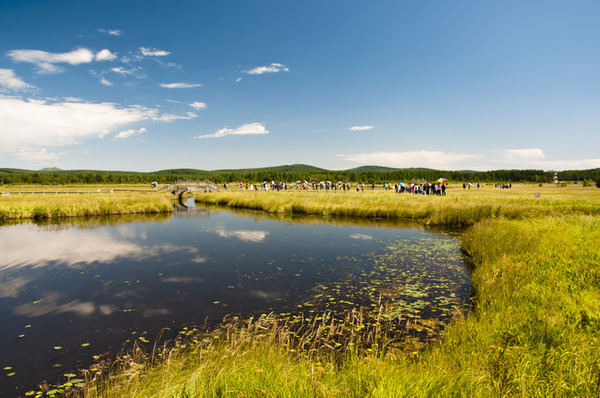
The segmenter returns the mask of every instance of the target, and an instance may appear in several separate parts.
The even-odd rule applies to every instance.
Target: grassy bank
[[[467,318],[456,317],[440,339],[424,348],[407,344],[398,346],[388,338],[384,308],[379,322],[366,322],[358,309],[347,313],[345,320],[336,323],[325,313],[306,318],[300,328],[288,319],[266,317],[239,324],[228,324],[210,334],[187,330],[175,347],[155,350],[147,356],[138,351],[104,367],[112,376],[92,370],[76,375],[87,379],[86,387],[75,394],[91,397],[302,396],[397,397],[404,396],[600,396],[600,225],[600,189],[578,187],[542,187],[525,185],[502,191],[489,186],[480,190],[453,189],[445,198],[394,194],[390,192],[234,192],[200,195],[198,202],[264,210],[276,214],[282,213],[414,219],[426,223],[472,225],[461,238],[462,248],[470,254],[475,265],[472,277],[474,308]],[[70,388],[68,380],[58,391]]]
[[[224,328],[211,334],[200,335],[172,349],[158,350],[142,364],[129,357],[117,363],[117,375],[107,381],[96,382],[89,374],[85,396],[119,397],[274,396],[352,396],[356,397],[437,396],[599,396],[600,388],[600,254],[596,244],[600,239],[600,217],[576,215],[522,220],[486,220],[469,229],[463,237],[463,246],[472,256],[476,264],[473,276],[475,308],[467,318],[459,318],[447,328],[442,340],[421,351],[387,349],[385,338],[373,340],[373,328],[363,327],[350,313],[343,328],[354,342],[371,339],[368,345],[348,344],[337,347],[327,339],[338,330],[326,320],[320,323],[315,319],[305,333],[292,334],[285,322],[267,319],[254,320],[242,328]]]
[[[363,192],[325,191],[288,191],[272,192],[237,190],[226,192],[196,195],[196,199],[198,203],[259,210],[274,213],[305,214],[311,215],[380,218],[414,220],[430,224],[473,225],[479,221],[494,218],[519,219],[576,214],[600,215],[600,189],[577,186],[565,188],[550,186],[543,187],[522,184],[510,189],[503,190],[489,186],[479,189],[464,190],[460,187],[452,187],[446,196],[428,196],[405,194],[396,194],[391,191],[373,191],[367,190]]]
[[[17,194],[15,192],[0,197],[0,221],[24,219],[34,219],[38,220],[85,216],[96,216],[153,213],[172,212],[173,196],[168,193],[138,192],[90,193],[50,194]],[[85,188],[81,190],[90,190]]]

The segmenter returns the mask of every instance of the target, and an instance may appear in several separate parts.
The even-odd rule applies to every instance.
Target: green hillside
[[[63,170],[56,168],[50,168],[39,170],[29,170],[10,168],[0,168],[0,185],[13,184],[57,184],[148,183],[156,181],[162,184],[189,179],[209,179],[217,183],[242,181],[243,182],[281,181],[290,182],[300,180],[333,181],[379,183],[434,181],[441,177],[447,178],[450,182],[521,182],[544,183],[552,182],[554,172],[539,170],[496,170],[481,172],[467,170],[463,171],[447,171],[422,168],[412,168],[398,169],[373,165],[344,170],[328,170],[304,164],[295,164],[270,167],[239,169],[203,170],[187,168],[161,170],[150,172],[120,171],[112,170]],[[563,171],[558,174],[561,181],[600,181],[600,169]]]

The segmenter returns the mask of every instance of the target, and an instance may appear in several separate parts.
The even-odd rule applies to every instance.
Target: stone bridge
[[[160,189],[162,191],[166,191],[170,192],[176,196],[180,198],[185,192],[192,191],[197,191],[206,193],[209,192],[217,192],[225,189],[216,184],[212,182],[207,180],[195,181],[187,181],[178,181],[172,184],[170,184]]]

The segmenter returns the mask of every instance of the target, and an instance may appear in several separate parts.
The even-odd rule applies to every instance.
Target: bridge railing
[[[213,191],[221,191],[224,189],[217,184],[216,184],[209,180],[178,180],[173,183],[167,185],[160,189],[163,191],[171,191],[171,192],[182,189],[188,190],[190,188],[207,188]]]

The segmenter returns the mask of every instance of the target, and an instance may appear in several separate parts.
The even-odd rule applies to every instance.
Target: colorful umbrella
[[[448,179],[444,178],[440,178],[436,181],[438,182],[447,183],[448,181]]]

